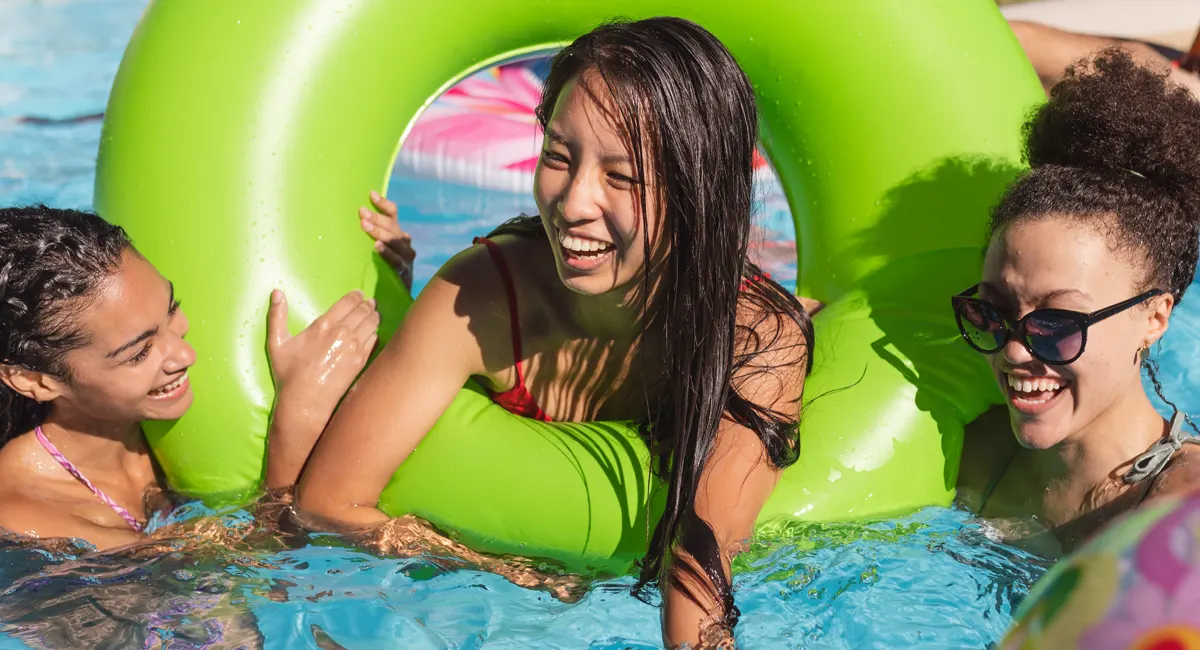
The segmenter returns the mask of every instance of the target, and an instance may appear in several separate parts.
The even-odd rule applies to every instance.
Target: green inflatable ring
[[[1042,96],[1037,80],[992,0],[846,0],[835,2],[619,0],[551,4],[541,0],[411,2],[392,0],[153,1],[137,27],[114,85],[100,146],[95,201],[100,213],[126,228],[141,251],[174,281],[193,318],[191,339],[201,356],[192,373],[197,402],[179,422],[146,422],[146,435],[174,488],[187,495],[248,494],[260,483],[272,387],[263,344],[269,290],[279,286],[289,294],[296,331],[349,289],[360,288],[379,299],[386,339],[411,301],[352,218],[370,188],[382,186],[408,126],[432,99],[465,75],[504,58],[561,45],[613,15],[679,14],[707,27],[733,51],[754,82],[761,107],[764,143],[786,188],[799,235],[801,291],[830,305],[817,318],[815,370],[807,385],[800,461],[788,470],[759,518],[763,526],[782,519],[841,520],[887,516],[952,499],[963,426],[1000,398],[983,360],[958,342],[946,298],[975,280],[987,209],[1018,170],[1020,119]],[[477,388],[467,387],[388,487],[380,504],[389,513],[413,512],[461,535],[480,549],[555,558],[571,568],[624,569],[645,549],[656,492],[643,443],[621,423],[545,424],[520,419],[493,405]]]

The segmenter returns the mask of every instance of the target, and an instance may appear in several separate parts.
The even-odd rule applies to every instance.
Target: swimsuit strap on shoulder
[[[1181,411],[1176,410],[1171,420],[1171,425],[1168,434],[1154,443],[1148,450],[1136,458],[1131,467],[1122,477],[1126,484],[1132,485],[1147,479],[1154,478],[1163,471],[1173,456],[1187,443],[1200,444],[1200,438],[1183,434],[1182,424],[1186,416]]]
[[[127,510],[110,497],[83,475],[48,439],[39,424],[35,430],[35,436],[44,449],[69,473],[84,485],[102,502],[110,507],[130,525],[136,532],[144,532],[144,526]]]

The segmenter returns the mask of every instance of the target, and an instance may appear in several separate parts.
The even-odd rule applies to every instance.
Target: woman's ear
[[[29,399],[42,403],[51,401],[61,395],[63,386],[59,380],[45,373],[15,366],[0,364],[0,381],[18,394]]]
[[[1148,347],[1158,342],[1168,329],[1169,325],[1169,319],[1173,310],[1175,299],[1173,295],[1168,293],[1150,300],[1146,313],[1148,320],[1148,328],[1146,336],[1146,346]]]

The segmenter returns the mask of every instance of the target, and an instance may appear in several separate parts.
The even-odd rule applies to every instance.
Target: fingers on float
[[[398,207],[394,202],[378,193],[377,191],[372,191],[370,194],[371,203],[381,212],[394,220],[398,217]]]
[[[337,301],[325,314],[318,318],[316,322],[326,325],[333,325],[343,320],[351,311],[365,302],[365,297],[362,291],[358,290],[353,290]]]
[[[271,292],[271,303],[268,310],[268,343],[273,347],[279,347],[287,340],[290,335],[287,328],[288,306],[285,294],[280,290],[276,289]]]

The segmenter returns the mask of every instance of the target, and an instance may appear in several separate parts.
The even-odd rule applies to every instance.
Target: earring
[[[1138,364],[1144,363],[1148,357],[1149,344],[1144,342],[1135,354],[1135,363]]]

